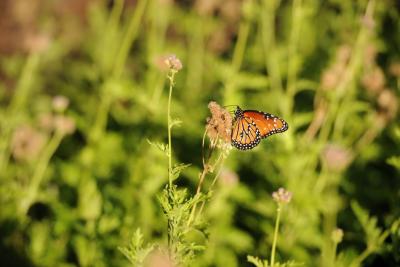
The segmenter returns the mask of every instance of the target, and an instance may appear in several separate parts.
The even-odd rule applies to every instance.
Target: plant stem
[[[276,43],[276,32],[275,34],[276,22],[275,24],[277,10],[280,4],[280,0],[263,0],[260,7],[261,11],[260,16],[261,35],[262,43],[264,51],[265,65],[269,76],[271,81],[271,88],[274,88],[281,93],[283,92],[282,85],[282,79],[281,75],[279,61],[280,63],[280,56],[277,52]]]
[[[273,241],[271,252],[270,265],[272,267],[274,266],[275,257],[276,245],[278,236],[279,228],[280,217],[281,209],[281,204],[279,203],[278,202],[277,215],[275,226]]]
[[[297,56],[298,58],[297,51],[297,46],[299,41],[301,24],[302,22],[302,4],[301,0],[296,0],[293,2],[292,13],[292,28],[290,36],[290,41],[288,47],[288,72],[287,91],[287,95],[288,103],[285,116],[286,115],[287,117],[292,113],[294,104],[294,97],[296,93],[297,85],[296,86],[297,78]]]
[[[171,70],[169,76],[168,74],[169,83],[170,81],[169,88],[169,93],[168,102],[167,113],[168,133],[168,157],[169,161],[168,174],[169,188],[171,191],[172,185],[172,137],[171,139],[172,122],[170,111],[171,111],[171,106],[172,94],[174,83],[174,78],[176,71],[172,70]]]
[[[147,4],[147,0],[140,0],[138,2],[133,15],[130,20],[125,33],[114,63],[114,77],[120,77],[122,73],[129,51],[132,45],[138,34],[140,25],[142,22],[142,18]]]
[[[46,170],[50,160],[52,156],[55,152],[61,142],[64,135],[61,131],[56,131],[56,132],[51,139],[45,148],[38,162],[30,183],[28,189],[26,196],[21,202],[20,211],[21,211],[21,215],[25,215],[29,208],[32,203],[34,202],[39,190],[40,185],[42,181]]]
[[[336,258],[337,248],[338,243],[336,242],[335,241],[333,246],[332,253],[332,266],[335,266],[336,262]]]
[[[372,252],[370,248],[369,247],[363,251],[358,257],[351,262],[350,267],[359,267],[361,265],[362,261],[364,261]]]
[[[13,120],[7,119],[0,122],[1,133],[0,137],[0,175],[3,175],[8,164],[9,159],[10,155],[10,148],[9,146],[11,138],[12,132],[18,122],[14,119],[19,117],[18,114],[22,113],[25,105],[31,93],[31,88],[35,78],[40,61],[40,54],[34,53],[29,55],[23,67],[21,75],[16,86],[14,95],[8,108],[6,112],[6,118],[14,118]]]
[[[168,193],[168,198],[171,202],[172,204],[172,200],[171,197],[173,196],[172,165],[172,142],[171,133],[172,127],[171,110],[171,106],[172,94],[174,83],[174,77],[176,73],[176,70],[172,69],[171,68],[170,72],[167,77],[169,80],[169,93],[167,110],[168,144],[168,189],[167,187]],[[174,228],[170,219],[168,219],[168,240],[169,256],[172,257],[174,252],[173,243],[172,239],[173,235]]]

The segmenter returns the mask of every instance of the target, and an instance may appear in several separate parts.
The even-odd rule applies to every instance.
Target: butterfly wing
[[[243,117],[246,118],[251,118],[255,124],[260,133],[260,138],[265,138],[271,135],[278,133],[284,132],[288,129],[288,125],[287,122],[280,118],[272,114],[267,113],[258,111],[251,110],[247,110],[243,112]]]
[[[241,117],[235,119],[233,126],[232,131],[231,141],[232,145],[241,150],[246,150],[251,149],[258,145],[261,141],[261,137],[260,132],[254,120],[250,117]]]

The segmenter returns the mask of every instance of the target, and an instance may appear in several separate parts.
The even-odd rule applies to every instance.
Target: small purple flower
[[[292,197],[292,193],[288,191],[283,188],[279,188],[278,191],[274,192],[273,192],[272,196],[275,202],[279,203],[280,204],[286,204],[290,202]]]
[[[168,56],[167,56],[164,61],[164,62],[168,67],[168,68],[172,70],[177,71],[181,70],[183,66],[179,58],[175,57],[177,56],[173,54]]]

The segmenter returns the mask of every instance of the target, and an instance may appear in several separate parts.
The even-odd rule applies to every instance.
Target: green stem
[[[296,0],[293,2],[292,13],[292,28],[291,32],[289,45],[288,50],[288,72],[287,91],[287,95],[288,103],[286,113],[287,118],[291,113],[293,109],[294,103],[294,97],[296,93],[297,71],[298,67],[297,66],[297,45],[299,40],[301,23],[302,9],[301,4],[302,6],[301,0]]]
[[[264,52],[265,63],[267,71],[271,81],[271,88],[280,92],[283,92],[282,85],[282,80],[280,70],[279,60],[280,55],[277,53],[276,42],[275,29],[276,12],[280,4],[280,0],[263,0],[261,6],[260,18],[261,32],[261,36]]]
[[[171,106],[172,94],[174,83],[174,78],[176,71],[172,70],[168,76],[169,82],[170,82],[169,87],[169,93],[168,102],[167,113],[168,133],[168,157],[169,161],[168,174],[169,187],[171,190],[172,186],[172,142],[171,133],[172,127],[171,110]]]
[[[332,253],[332,265],[330,266],[336,266],[336,259],[337,247],[338,243],[336,242],[335,241],[333,246]]]
[[[53,136],[50,141],[45,148],[38,162],[30,183],[28,189],[26,196],[21,202],[20,210],[22,215],[25,215],[28,210],[30,206],[35,200],[39,190],[40,185],[44,177],[45,172],[52,156],[55,152],[61,142],[64,135],[61,131],[57,131]]]
[[[332,94],[330,101],[330,109],[323,127],[321,128],[320,139],[321,143],[326,143],[333,128],[333,138],[339,138],[338,134],[340,133],[337,129],[339,124],[345,119],[348,114],[346,110],[341,107],[344,106],[343,99],[346,95],[351,94],[354,89],[354,82],[362,66],[363,52],[368,42],[370,34],[368,29],[364,26],[361,26],[355,42],[354,48],[352,50],[354,51],[339,84],[335,90],[335,94]],[[375,1],[373,0],[368,2],[365,15],[373,16]]]
[[[167,110],[168,144],[168,180],[169,184],[168,189],[168,195],[169,201],[172,201],[171,198],[173,196],[172,165],[172,137],[171,132],[172,128],[171,109],[172,94],[174,83],[174,77],[176,73],[176,70],[171,69],[169,75],[167,76],[169,80],[169,93]],[[170,257],[173,257],[173,254],[175,250],[173,246],[174,244],[173,239],[174,233],[173,235],[174,228],[172,224],[172,222],[169,218],[168,223],[168,245]]]
[[[138,34],[139,26],[140,26],[147,2],[147,0],[140,0],[137,4],[135,11],[130,21],[119,50],[116,57],[114,68],[114,77],[119,77],[122,73],[123,68],[125,64],[129,51],[132,45]]]
[[[234,103],[238,101],[235,97],[236,83],[237,78],[236,77],[239,72],[242,65],[249,33],[250,27],[250,23],[249,19],[245,18],[241,22],[239,28],[238,38],[235,44],[232,60],[232,67],[230,71],[230,74],[224,82],[225,83],[224,100],[225,103]]]
[[[353,260],[350,266],[351,267],[359,267],[361,264],[371,253],[372,252],[370,248],[365,249],[355,260]]]
[[[281,204],[279,203],[278,202],[277,215],[275,226],[273,241],[271,252],[270,265],[272,267],[274,266],[275,258],[275,254],[277,241],[279,230],[279,226],[281,210]]]
[[[15,93],[8,108],[6,112],[6,118],[17,118],[17,116],[23,109],[26,102],[29,98],[30,92],[37,69],[39,65],[40,59],[40,55],[35,53],[30,55],[29,55],[24,66],[22,70],[21,76],[15,89]],[[10,150],[9,146],[12,132],[14,129],[16,121],[15,120],[5,119],[0,122],[1,131],[0,146],[0,173],[3,174],[8,163],[10,155]]]

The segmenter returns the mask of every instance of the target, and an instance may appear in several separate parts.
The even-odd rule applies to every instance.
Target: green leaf
[[[131,239],[130,243],[128,247],[118,247],[118,248],[127,258],[134,266],[142,266],[146,258],[150,252],[154,249],[154,245],[152,244],[148,245],[144,247],[143,245],[144,243],[143,234],[142,234],[140,229],[137,229],[135,233],[133,235]]]
[[[147,138],[147,142],[152,146],[158,149],[162,152],[167,156],[169,156],[168,148],[168,144],[166,144],[159,142],[154,143],[152,142],[148,139]]]
[[[185,164],[179,163],[181,164],[176,164],[171,171],[172,180],[174,181],[175,180],[178,178],[182,170],[183,170],[191,165],[192,164]]]
[[[362,208],[357,202],[353,201],[351,204],[351,206],[364,231],[366,235],[366,237],[367,247],[373,252],[374,250],[378,250],[380,246],[383,242],[382,237],[385,235],[379,227],[377,227],[377,218],[375,217],[370,217],[367,211]]]
[[[253,264],[257,267],[268,267],[269,265],[267,260],[262,260],[257,257],[249,255],[247,257],[247,261]]]
[[[400,156],[394,156],[390,157],[388,160],[387,158],[387,163],[393,166],[397,169],[400,170]]]
[[[172,121],[170,125],[170,128],[177,126],[180,126],[182,123],[183,122],[179,119],[172,119]]]

